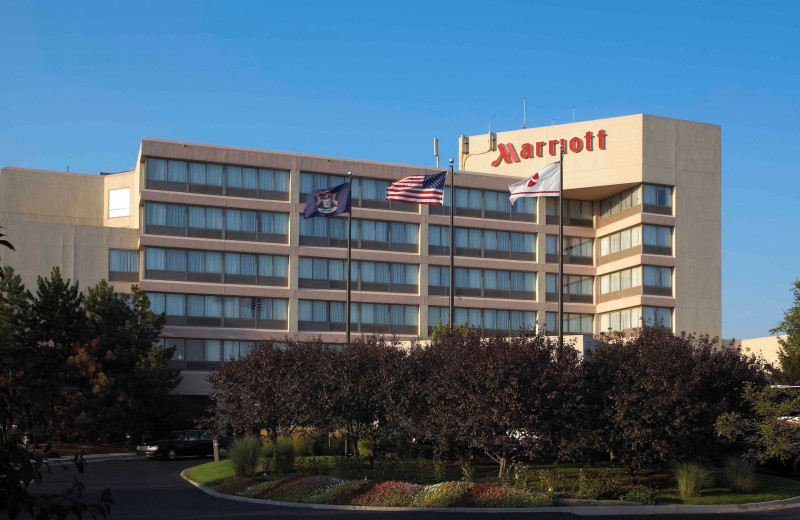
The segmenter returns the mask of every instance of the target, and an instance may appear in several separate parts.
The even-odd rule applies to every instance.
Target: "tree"
[[[567,433],[579,418],[576,411],[580,403],[580,364],[577,351],[569,345],[560,347],[541,333],[524,332],[517,338],[496,337],[482,338],[480,330],[472,329],[464,336],[458,329],[442,333],[426,347],[413,352],[414,365],[429,367],[418,393],[426,402],[426,414],[421,418],[427,433],[443,442],[454,442],[478,449],[499,464],[499,477],[503,478],[510,463],[522,456],[532,457],[546,453],[557,456],[565,454]]]
[[[229,361],[221,365],[207,377],[212,389],[210,396],[212,404],[209,410],[212,414],[201,424],[219,434],[224,434],[227,425],[240,432],[251,433],[264,429],[274,445],[278,437],[291,435],[295,428],[314,425],[321,421],[321,386],[319,374],[321,370],[325,347],[320,340],[303,343],[287,339],[285,344],[271,341],[260,342],[247,356]]]
[[[800,390],[773,386],[761,388],[749,383],[743,391],[743,399],[747,409],[743,411],[729,412],[722,414],[716,422],[716,431],[722,437],[730,441],[744,440],[750,456],[763,462],[770,458],[786,460],[796,457],[800,460],[797,454],[800,449],[800,424],[789,424],[786,418],[795,417],[800,413]]]
[[[784,316],[778,326],[770,330],[771,335],[783,333],[787,335],[786,339],[778,338],[779,348],[778,354],[780,366],[780,370],[772,370],[773,379],[777,384],[800,385],[800,280],[796,280],[793,284],[793,305],[789,310],[785,311]]]
[[[594,405],[588,416],[593,418],[591,433],[595,448],[609,452],[625,466],[632,475],[645,463],[709,457],[721,448],[715,436],[714,425],[717,417],[725,412],[742,410],[741,393],[747,383],[763,385],[766,380],[762,361],[743,355],[738,349],[718,348],[717,342],[705,336],[697,337],[685,334],[676,335],[662,327],[642,327],[634,337],[614,336],[585,358],[586,390]]]
[[[359,336],[348,345],[325,350],[325,366],[318,374],[323,378],[322,391],[324,410],[330,418],[333,426],[342,428],[346,434],[349,446],[353,451],[354,456],[358,457],[359,453],[357,447],[360,439],[374,440],[387,429],[391,415],[392,396],[401,391],[397,377],[401,372],[401,366],[406,357],[405,351],[399,348],[395,339],[381,335]]]
[[[94,377],[104,377],[108,387],[104,392],[97,392],[86,374],[83,378],[89,386],[87,395],[100,397],[88,399],[82,411],[94,420],[92,430],[97,435],[105,436],[120,431],[132,432],[150,429],[161,420],[157,417],[165,410],[162,406],[154,407],[152,403],[163,403],[169,400],[168,395],[180,381],[179,370],[167,366],[173,350],[160,347],[156,343],[165,322],[164,315],[156,315],[150,310],[148,297],[135,284],[131,289],[131,294],[117,293],[104,279],[96,285],[89,288],[84,303],[89,333],[93,340],[81,349],[86,352],[95,343],[91,353],[98,366]]]

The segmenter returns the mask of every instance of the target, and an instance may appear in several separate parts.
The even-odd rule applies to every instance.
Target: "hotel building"
[[[554,333],[557,319],[558,197],[520,199],[510,207],[507,187],[557,159],[559,145],[564,144],[564,333],[584,336],[656,323],[681,331],[720,335],[720,126],[642,115],[629,116],[460,138],[454,202],[445,188],[445,206],[422,206],[385,201],[387,185],[404,176],[442,171],[432,168],[151,139],[142,140],[134,169],[121,173],[93,175],[5,167],[0,176],[0,222],[17,251],[3,251],[2,263],[14,266],[29,289],[55,265],[84,288],[104,278],[124,292],[135,282],[150,295],[153,311],[166,313],[165,344],[176,347],[174,363],[183,369],[182,393],[203,393],[205,372],[223,360],[246,353],[254,341],[271,337],[321,338],[328,343],[344,341],[347,217],[303,219],[302,212],[307,192],[345,182],[348,170],[353,172],[352,325],[353,333],[390,332],[405,340],[428,336],[436,321],[447,322],[449,299],[449,205],[455,205],[455,321],[507,334],[537,324]]]

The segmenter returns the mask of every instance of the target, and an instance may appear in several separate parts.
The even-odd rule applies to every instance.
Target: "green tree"
[[[731,441],[745,441],[750,456],[761,461],[771,458],[786,460],[796,457],[800,460],[797,453],[800,448],[800,425],[788,423],[788,418],[797,416],[800,411],[800,390],[773,386],[762,388],[751,384],[746,386],[742,395],[747,406],[745,410],[722,414],[716,422],[716,430],[719,436]]]
[[[94,369],[81,371],[84,398],[81,411],[92,423],[91,431],[96,435],[107,436],[116,433],[133,432],[151,428],[159,421],[158,414],[164,413],[164,408],[153,403],[165,404],[170,400],[168,395],[180,381],[179,370],[167,366],[174,350],[161,348],[156,342],[165,322],[164,315],[156,315],[150,310],[147,295],[134,284],[130,294],[116,292],[104,279],[89,289],[83,303],[87,316],[87,327],[92,341],[73,351],[70,360],[76,367],[92,365]]]
[[[772,371],[773,380],[778,384],[800,385],[800,280],[796,280],[793,284],[793,305],[789,310],[785,311],[784,316],[778,326],[770,330],[770,334],[778,334],[782,333],[787,335],[786,339],[778,338],[779,348],[778,353],[780,368]]]

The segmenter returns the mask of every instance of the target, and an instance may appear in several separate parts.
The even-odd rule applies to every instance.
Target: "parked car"
[[[180,456],[213,456],[213,439],[212,435],[201,430],[185,430],[183,431],[173,431],[163,439],[151,441],[137,446],[137,455],[152,458],[165,458],[169,460],[174,460]],[[229,438],[223,438],[219,440],[218,452],[221,459],[226,457],[229,444]]]

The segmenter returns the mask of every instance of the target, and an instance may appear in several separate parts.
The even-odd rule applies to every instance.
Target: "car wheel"
[[[223,446],[219,446],[218,451],[219,458],[222,459],[227,458],[228,456],[227,448]]]
[[[167,456],[168,460],[173,461],[177,459],[177,453],[174,449],[170,449],[167,453]]]

